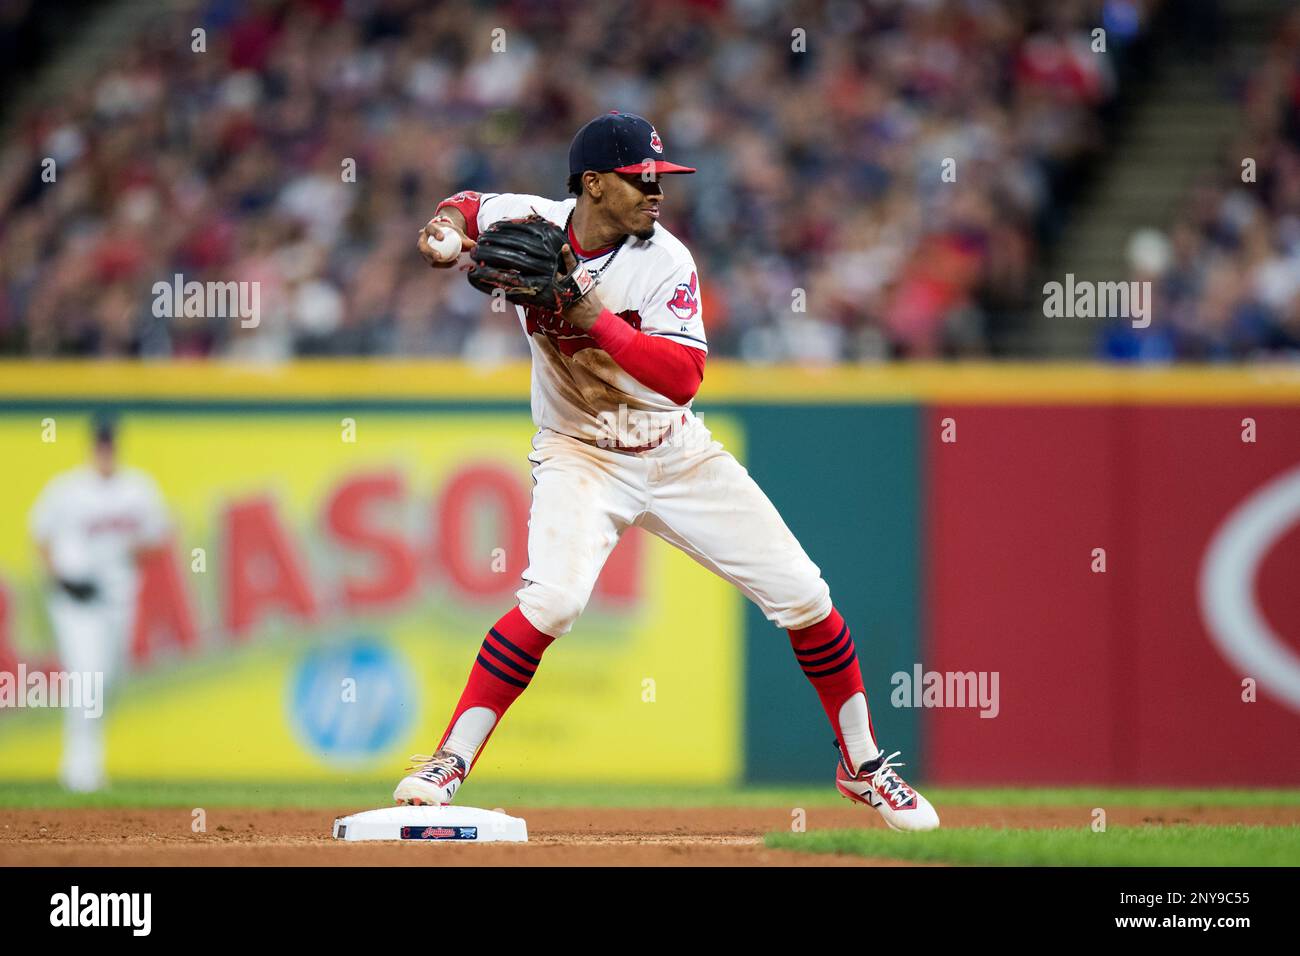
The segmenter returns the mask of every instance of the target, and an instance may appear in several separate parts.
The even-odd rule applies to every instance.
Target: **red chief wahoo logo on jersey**
[[[697,275],[692,273],[689,283],[681,283],[675,288],[673,296],[667,304],[668,309],[683,322],[687,322],[697,314],[699,308]]]

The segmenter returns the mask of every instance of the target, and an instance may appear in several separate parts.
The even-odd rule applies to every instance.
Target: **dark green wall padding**
[[[699,401],[698,411],[725,411],[742,419],[747,433],[743,463],[776,506],[830,586],[832,599],[850,626],[859,655],[877,739],[888,750],[902,750],[909,778],[923,779],[916,710],[890,707],[890,674],[910,670],[920,658],[921,467],[918,437],[920,410],[916,405],[754,405],[714,406]],[[786,633],[767,621],[756,605],[746,601],[745,736],[745,781],[757,783],[832,782],[835,757],[833,735],[816,695],[795,662]]]

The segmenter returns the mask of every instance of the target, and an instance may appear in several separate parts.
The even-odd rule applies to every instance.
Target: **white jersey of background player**
[[[794,657],[820,697],[840,751],[835,784],[842,794],[877,809],[890,827],[929,830],[940,824],[932,805],[904,782],[875,741],[855,647],[847,625],[832,603],[827,584],[761,489],[688,407],[703,379],[706,350],[698,272],[687,249],[658,224],[662,174],[695,172],[665,159],[663,139],[644,118],[616,112],[592,120],[577,133],[569,151],[569,191],[579,198],[556,201],[523,195],[465,192],[444,201],[418,238],[419,251],[434,266],[449,267],[495,223],[535,213],[564,228],[563,269],[587,292],[559,315],[530,306],[518,310],[532,353],[533,478],[526,567],[517,606],[490,627],[436,753],[422,757],[393,792],[398,804],[449,804],[513,701],[527,688],[551,642],[569,631],[584,608],[601,569],[624,531],[635,526],[661,537],[737,587],[790,636]],[[448,233],[461,238],[455,255],[437,251]]]
[[[95,421],[93,462],[53,477],[41,492],[30,514],[30,527],[49,576],[48,608],[59,652],[61,669],[67,672],[102,674],[105,692],[125,667],[138,590],[138,563],[143,553],[162,544],[168,525],[165,507],[154,481],[142,472],[118,466],[113,423],[105,417]],[[65,714],[60,779],[67,788],[79,791],[97,790],[105,784],[102,703],[98,718],[82,708],[69,708]]]

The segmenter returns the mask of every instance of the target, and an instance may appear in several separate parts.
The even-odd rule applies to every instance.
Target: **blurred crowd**
[[[831,362],[988,353],[1000,322],[1024,306],[1038,247],[1059,217],[1063,182],[1100,147],[1099,117],[1116,90],[1110,65],[1141,32],[1151,0],[807,0],[518,1],[499,4],[405,0],[209,0],[159,15],[89,81],[24,111],[0,158],[0,351],[40,355],[228,356],[273,359],[306,354],[452,355],[486,363],[528,351],[514,316],[497,313],[465,282],[428,270],[414,249],[414,237],[440,198],[464,188],[564,196],[567,146],[578,125],[610,108],[639,112],[656,124],[676,159],[701,171],[665,182],[664,224],[689,245],[699,265],[711,351],[755,361]],[[229,318],[157,316],[153,286],[177,275],[188,281],[259,281],[261,316],[256,329]],[[1178,247],[1216,241],[1227,193],[1187,224]],[[1277,133],[1276,150],[1290,156],[1291,172],[1267,187],[1295,210],[1294,129]],[[1092,53],[1090,29],[1105,22],[1111,57]],[[1256,233],[1238,229],[1238,259],[1258,255]],[[1250,202],[1256,231],[1270,209],[1262,185]],[[43,179],[44,159],[54,159],[55,181]]]
[[[1129,323],[1117,322],[1107,328],[1099,346],[1103,357],[1125,361],[1238,360],[1268,354],[1300,354],[1300,12],[1299,8],[1285,20],[1264,55],[1237,92],[1244,123],[1240,135],[1225,151],[1218,176],[1199,185],[1168,232],[1146,229],[1134,236],[1127,252],[1135,278],[1152,282],[1154,315],[1159,319],[1146,329],[1133,329]]]

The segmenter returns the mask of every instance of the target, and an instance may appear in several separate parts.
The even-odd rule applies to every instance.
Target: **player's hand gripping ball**
[[[439,262],[452,262],[457,259],[462,251],[463,242],[460,233],[449,225],[442,229],[442,240],[435,240],[431,233],[426,241],[429,248],[434,254]]]
[[[561,252],[567,240],[563,229],[541,216],[535,214],[524,218],[498,221],[483,231],[470,255],[474,263],[468,273],[468,279],[474,287],[490,295],[499,289],[509,302],[559,313],[570,307],[594,287],[595,281],[580,263],[567,275]]]

